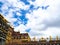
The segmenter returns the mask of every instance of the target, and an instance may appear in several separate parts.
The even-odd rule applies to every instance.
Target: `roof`
[[[0,13],[0,18],[5,18],[1,15]]]
[[[12,36],[29,36],[28,33],[22,33],[13,31],[12,34]]]
[[[17,32],[13,31],[12,34],[12,36],[16,36],[20,35],[20,32]]]
[[[1,19],[5,22],[9,22],[3,17],[0,13],[0,19]]]
[[[28,36],[28,33],[22,33],[19,35],[24,36]]]

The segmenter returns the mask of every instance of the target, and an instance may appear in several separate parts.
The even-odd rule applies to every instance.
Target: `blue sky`
[[[0,0],[0,12],[11,24],[14,28],[15,31],[20,31],[22,33],[26,33],[26,32],[30,35],[31,39],[33,37],[41,38],[39,37],[49,37],[51,35],[53,37],[55,37],[57,34],[59,37],[60,31],[60,0],[56,1],[58,0],[9,0],[11,1],[7,0]]]

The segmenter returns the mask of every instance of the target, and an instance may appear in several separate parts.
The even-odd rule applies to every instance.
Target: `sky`
[[[14,27],[14,31],[18,32],[19,31],[21,33],[28,33],[31,38],[34,37],[40,38],[41,37],[47,37],[52,36],[53,38],[57,36],[57,35],[60,36],[60,0],[0,0],[0,14],[2,14],[5,18],[6,19],[10,22],[10,25]]]

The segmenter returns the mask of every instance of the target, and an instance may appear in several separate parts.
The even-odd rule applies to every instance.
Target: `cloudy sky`
[[[0,13],[9,21],[11,25],[13,25],[15,31],[20,31],[20,33],[26,33],[27,32],[30,36],[31,37],[39,37],[37,38],[44,37],[49,37],[51,35],[53,37],[55,37],[57,34],[59,37],[60,31],[60,0],[0,0]]]

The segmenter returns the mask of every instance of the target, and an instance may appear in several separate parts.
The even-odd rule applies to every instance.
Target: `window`
[[[14,38],[15,40],[15,37]]]
[[[23,39],[23,36],[21,36],[21,39]]]
[[[29,37],[25,36],[26,39]]]

